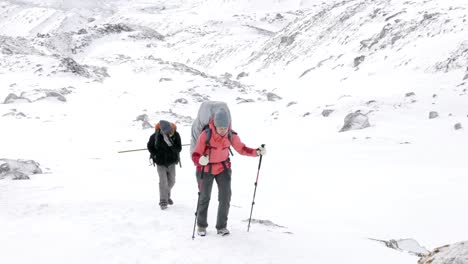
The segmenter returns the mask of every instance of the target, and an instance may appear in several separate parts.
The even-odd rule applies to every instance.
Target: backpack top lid
[[[197,117],[192,124],[192,128],[191,132],[192,136],[191,138],[190,155],[192,155],[197,142],[199,136],[203,130],[209,123],[213,118],[215,114],[218,110],[224,110],[227,114],[228,120],[232,120],[228,106],[225,102],[215,101],[206,101],[201,104],[198,112]]]
[[[175,132],[177,128],[176,124],[168,122],[169,121],[162,120],[156,124],[155,127],[155,133],[161,131],[162,131],[160,122],[163,121],[163,123],[165,122],[170,123],[170,125],[172,129],[172,131],[174,131]]]

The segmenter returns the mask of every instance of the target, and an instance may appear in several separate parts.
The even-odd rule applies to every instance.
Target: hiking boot
[[[173,205],[174,204],[172,199],[170,197],[168,200],[168,204],[171,205]]]
[[[168,205],[167,201],[163,200],[161,200],[159,204],[160,208],[163,210],[167,209]]]
[[[229,230],[226,228],[222,228],[217,230],[217,234],[224,236],[230,234]]]
[[[206,236],[206,227],[202,227],[198,226],[197,230],[197,234],[200,236]]]

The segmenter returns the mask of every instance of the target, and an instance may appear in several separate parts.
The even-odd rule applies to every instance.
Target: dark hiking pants
[[[176,174],[175,170],[175,166],[174,164],[167,167],[165,166],[158,165],[157,168],[158,173],[159,177],[159,189],[160,201],[165,201],[167,202],[170,197],[170,194],[171,190],[175,184],[175,178]]]
[[[218,205],[217,218],[216,229],[226,228],[227,224],[228,217],[230,205],[231,195],[231,169],[227,167],[224,171],[217,175],[213,175],[204,171],[203,176],[202,182],[200,185],[201,177],[201,171],[197,171],[196,173],[198,185],[201,189],[199,206],[197,220],[198,226],[203,227],[208,227],[207,217],[212,188],[214,179],[216,181],[218,188]]]

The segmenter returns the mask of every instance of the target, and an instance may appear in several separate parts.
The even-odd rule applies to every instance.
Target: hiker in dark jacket
[[[156,164],[159,177],[159,190],[160,200],[159,204],[162,210],[167,208],[168,204],[170,205],[174,204],[171,198],[171,190],[175,184],[176,168],[175,170],[176,165],[179,161],[180,153],[182,149],[180,134],[176,130],[176,125],[162,119],[155,127],[155,133],[151,135],[147,144],[147,149],[151,154],[151,158],[154,164]]]

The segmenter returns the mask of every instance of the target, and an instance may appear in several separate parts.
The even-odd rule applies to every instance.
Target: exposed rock
[[[40,174],[43,172],[40,168],[38,163],[32,160],[22,160],[0,159],[0,180],[8,178],[15,180],[25,179],[29,179],[29,175],[36,174]]]
[[[365,60],[365,56],[363,55],[360,56],[355,58],[354,61],[354,67],[357,67],[358,66]]]
[[[449,71],[467,67],[466,66],[466,63],[468,59],[468,41],[463,41],[465,42],[460,43],[456,50],[451,53],[449,58],[448,58],[444,61],[440,62],[435,65],[435,70],[438,71],[449,72]]]
[[[167,78],[163,77],[161,78],[160,78],[159,82],[172,81],[172,79],[171,78]]]
[[[327,117],[333,112],[335,111],[331,109],[324,109],[321,114],[323,115],[321,116]]]
[[[1,53],[7,55],[41,55],[42,53],[33,46],[33,44],[30,39],[28,39],[21,37],[0,36],[0,41]]]
[[[281,228],[285,228],[287,227],[276,224],[270,220],[255,219],[253,218],[251,219],[245,219],[244,222],[249,222],[253,224],[259,224],[270,227]]]
[[[238,81],[240,78],[247,77],[249,74],[245,72],[242,72],[238,74],[236,78]]]
[[[87,78],[93,78],[98,81],[103,81],[103,79],[110,76],[107,72],[107,68],[105,67],[98,67],[94,66],[82,65],[78,64],[75,60],[69,57],[61,58],[61,62],[60,67],[64,68],[63,71],[66,72],[70,72],[81,76]]]
[[[146,114],[142,114],[136,117],[136,121],[147,121],[148,119],[148,115]]]
[[[413,92],[408,92],[410,93],[406,93],[405,96],[406,97],[416,96],[415,95],[415,93]]]
[[[247,27],[254,29],[260,34],[265,35],[271,37],[273,37],[275,34],[275,32],[254,26],[250,25],[244,25]]]
[[[114,34],[124,32],[130,32],[134,31],[131,27],[125,24],[121,23],[117,24],[104,24],[102,28],[98,28],[97,31],[103,34]]]
[[[155,57],[151,55],[144,58],[146,59],[155,61],[160,64],[164,65],[168,65],[174,68],[174,70],[187,73],[204,78],[211,79],[225,87],[229,89],[236,89],[241,92],[245,93],[249,88],[238,81],[222,78],[215,76],[209,75],[192,67],[190,67],[182,63],[176,62],[163,61],[163,60],[159,58],[155,58]],[[199,102],[210,100],[209,96],[203,96],[192,90],[194,93],[191,95]]]
[[[65,97],[61,94],[57,92],[51,91],[47,92],[46,91],[46,96],[42,98],[39,99],[41,99],[54,98],[58,100],[59,101],[65,102],[67,101]]]
[[[7,173],[5,176],[5,178],[8,177],[12,179],[13,180],[29,180],[30,178],[29,176],[24,173],[20,171],[14,171]]]
[[[400,251],[406,252],[412,255],[415,255],[421,257],[426,255],[430,252],[425,248],[420,245],[419,244],[416,240],[410,238],[406,239],[399,239],[397,240],[393,239],[386,241],[388,240],[382,240],[378,239],[370,238],[370,240],[376,241],[381,243],[385,245],[386,247]]]
[[[245,103],[251,103],[256,101],[254,99],[244,98],[237,97],[236,100],[238,104]]]
[[[289,107],[295,104],[297,104],[297,102],[293,101],[289,102],[286,106],[287,107]]]
[[[454,125],[454,129],[457,130],[462,129],[462,127],[461,123],[457,123]]]
[[[188,100],[184,98],[178,98],[180,99],[176,99],[174,102],[174,103],[187,104],[188,104]]]
[[[78,35],[87,34],[88,33],[87,30],[82,28],[83,29],[80,29],[77,33]]]
[[[165,37],[163,35],[156,31],[150,28],[144,27],[138,27],[134,29],[139,31],[138,32],[129,36],[132,38],[142,40],[153,40],[155,39],[160,41],[164,41]]]
[[[221,78],[230,79],[231,79],[233,75],[230,73],[227,72],[225,73],[222,75],[221,74]]]
[[[280,40],[280,43],[283,44],[288,45],[288,46],[292,44],[294,42],[296,35],[295,33],[294,35],[290,36],[282,36]]]
[[[4,103],[4,104],[8,104],[22,102],[30,103],[31,101],[27,98],[22,97],[17,95],[13,93],[11,93],[5,98]]]
[[[281,100],[282,98],[274,93],[270,92],[269,92],[265,95],[267,96],[267,100],[270,101],[274,101]]]
[[[80,65],[73,59],[69,57],[68,57],[61,59],[61,66],[62,66],[66,69],[63,71],[66,71],[74,73],[84,77],[89,78],[90,76],[89,72],[87,70],[84,66]]]
[[[434,111],[431,111],[429,114],[429,119],[433,119],[438,117],[439,116],[438,112]]]
[[[12,116],[18,119],[21,118],[27,117],[26,116],[25,114],[21,112],[17,112],[17,110],[15,109],[11,109],[11,112],[5,114],[2,116]]]
[[[422,257],[418,260],[418,264],[464,264],[468,263],[468,241],[463,241],[465,242],[461,242],[436,248],[428,254]]]
[[[370,125],[369,121],[367,116],[363,114],[358,110],[357,111],[353,113],[349,113],[345,118],[343,127],[339,130],[339,132],[343,132],[351,130],[362,129],[369,127]]]
[[[151,129],[155,127],[147,121],[145,120],[142,124],[142,128],[145,129]]]

